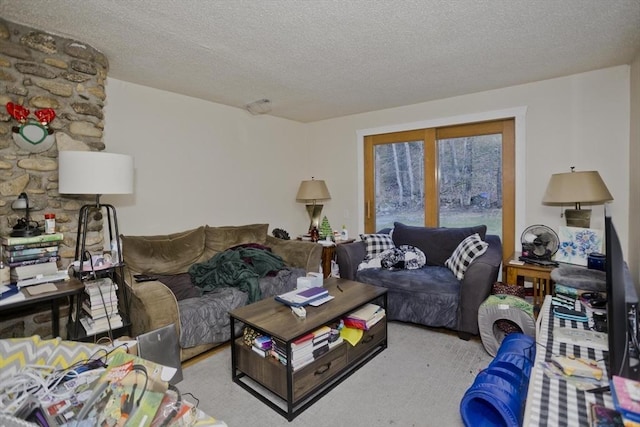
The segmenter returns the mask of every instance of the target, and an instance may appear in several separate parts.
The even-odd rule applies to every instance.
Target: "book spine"
[[[59,242],[45,242],[47,241],[43,242],[24,244],[8,245],[3,245],[3,250],[11,252],[11,251],[15,251],[29,249],[33,249],[49,247],[59,247]]]
[[[15,256],[38,255],[44,255],[52,253],[57,253],[59,246],[46,246],[46,247],[15,250],[10,250],[5,252],[8,256],[17,257]]]
[[[8,262],[9,267],[16,267],[32,265],[52,262],[57,262],[59,258],[56,254],[53,256],[42,257],[40,258],[20,261]]]
[[[53,252],[46,252],[38,254],[16,255],[5,254],[5,261],[10,263],[15,262],[25,261],[32,260],[36,260],[42,258],[49,258],[53,256],[57,256],[57,250]]]
[[[114,311],[117,307],[117,302],[113,303],[108,303],[104,305],[98,306],[96,306],[92,308],[88,306],[84,305],[83,304],[83,309],[89,314],[93,313],[104,314],[105,309],[108,311]]]
[[[254,352],[263,358],[267,356],[269,352],[269,349],[263,349],[259,348],[254,345],[251,346],[251,347]]]
[[[308,334],[303,336],[295,340],[291,343],[291,348],[302,347],[308,345],[312,340],[314,336],[311,332]]]
[[[115,296],[117,288],[112,286],[108,286],[110,287],[103,287],[99,289],[98,288],[92,289],[85,289],[85,294],[93,298],[98,298],[98,299],[103,297],[105,298],[109,296]]]
[[[345,326],[357,329],[368,330],[368,327],[365,321],[358,319],[348,318],[344,318],[343,321]]]
[[[117,303],[118,299],[116,295],[114,293],[113,295],[109,295],[104,297],[104,299],[100,297],[94,298],[90,298],[86,299],[83,301],[83,305],[85,305],[89,307],[88,308],[101,306],[107,304],[105,305],[113,304]]]
[[[1,240],[2,244],[8,246],[21,244],[25,244],[45,242],[49,242],[62,241],[65,236],[61,233],[55,233],[53,234],[43,234],[38,236],[24,237],[3,237]]]

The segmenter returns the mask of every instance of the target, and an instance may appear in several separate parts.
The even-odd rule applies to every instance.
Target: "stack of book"
[[[56,233],[52,234],[43,234],[38,236],[20,237],[2,237],[3,262],[13,268],[21,266],[25,266],[57,261],[59,245],[64,237],[62,233]]]
[[[385,309],[375,304],[370,303],[363,306],[357,310],[348,314],[343,320],[345,326],[348,327],[357,329],[368,330],[385,317]]]
[[[66,270],[58,270],[57,265],[59,245],[63,238],[62,233],[25,237],[5,237],[1,238],[2,248],[2,255],[1,264],[9,266],[10,283],[15,285],[18,289],[28,286],[66,280],[70,277]]]
[[[320,357],[337,345],[344,341],[340,336],[338,331],[328,326],[324,326],[314,331],[299,338],[292,342],[291,347],[291,364],[293,372],[307,365]],[[271,355],[279,360],[283,365],[287,363],[286,349],[285,344],[274,339],[272,343]]]
[[[85,282],[85,294],[82,304],[82,312],[80,321],[87,335],[92,335],[122,327],[124,322],[118,311],[117,286],[110,278],[102,278],[95,280]]]
[[[261,356],[264,357],[268,356],[270,353],[272,345],[272,341],[271,337],[264,335],[259,335],[252,341],[252,350]]]

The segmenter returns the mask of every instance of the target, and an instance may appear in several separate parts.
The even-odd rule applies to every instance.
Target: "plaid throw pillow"
[[[462,280],[469,265],[479,256],[485,253],[488,247],[488,243],[482,241],[478,233],[476,233],[464,239],[457,247],[450,257],[445,262],[445,266],[447,266],[459,280]]]
[[[389,234],[361,234],[360,236],[361,240],[365,242],[366,246],[366,253],[365,260],[370,260],[377,257],[380,254],[386,250],[395,248],[395,246],[391,237]]]

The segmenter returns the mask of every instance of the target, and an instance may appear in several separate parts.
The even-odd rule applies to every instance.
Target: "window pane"
[[[422,141],[408,141],[386,144],[382,144],[374,146],[375,172],[375,217],[376,231],[388,227],[393,227],[394,220],[411,225],[424,225],[424,145]]]
[[[439,225],[447,227],[463,227],[481,224],[487,224],[487,233],[502,236],[502,136],[498,134],[438,140],[439,178]]]

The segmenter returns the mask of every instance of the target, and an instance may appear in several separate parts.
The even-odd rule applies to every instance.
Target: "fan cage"
[[[557,251],[559,247],[559,237],[550,227],[540,224],[527,227],[521,235],[522,256],[527,258],[539,260],[550,261]],[[533,241],[529,241],[525,238],[530,234],[536,237]],[[542,240],[540,236],[548,236],[547,240]]]

